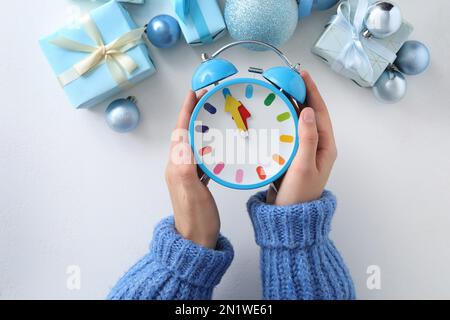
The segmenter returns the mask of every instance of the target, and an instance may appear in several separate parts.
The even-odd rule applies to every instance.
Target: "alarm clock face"
[[[213,180],[227,187],[238,189],[253,189],[267,185],[282,176],[288,168],[298,150],[298,114],[289,99],[275,87],[268,83],[253,79],[236,79],[224,82],[211,90],[199,101],[192,115],[189,131],[191,145],[197,162],[203,171]]]

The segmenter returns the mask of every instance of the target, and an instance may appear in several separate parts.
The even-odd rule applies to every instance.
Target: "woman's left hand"
[[[200,181],[198,168],[195,162],[192,150],[188,140],[188,127],[192,113],[198,101],[207,91],[203,91],[197,96],[194,92],[190,91],[187,96],[180,113],[175,130],[172,136],[172,142],[169,162],[166,169],[166,179],[171,198],[174,213],[175,223],[175,227],[182,237],[197,244],[211,249],[215,249],[220,229],[220,222],[219,213],[214,199],[206,184]]]

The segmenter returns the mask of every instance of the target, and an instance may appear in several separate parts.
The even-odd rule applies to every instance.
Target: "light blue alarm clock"
[[[197,103],[190,121],[189,132],[189,139],[196,160],[204,175],[203,179],[209,178],[224,186],[235,189],[253,189],[262,187],[272,183],[283,176],[296,154],[299,146],[298,129],[298,117],[301,105],[305,103],[306,95],[305,84],[299,72],[299,65],[293,65],[282,52],[267,43],[256,41],[238,41],[225,46],[211,56],[202,55],[203,61],[194,74],[192,81],[192,90],[197,91],[210,86],[208,93]],[[248,71],[262,78],[246,78],[234,77],[238,72],[237,68],[227,60],[217,57],[224,51],[235,46],[248,44],[264,46],[273,51],[283,60],[286,66],[277,66],[267,70],[251,67]]]

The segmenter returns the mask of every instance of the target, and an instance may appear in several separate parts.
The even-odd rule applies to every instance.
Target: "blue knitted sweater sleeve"
[[[233,249],[229,241],[225,238],[220,236],[215,250],[207,249],[183,238],[175,231],[173,216],[159,223],[155,229],[149,253],[133,266],[118,282],[109,294],[108,299],[117,300],[148,300],[153,299],[182,300],[211,299],[213,289],[220,281],[223,275],[228,268],[233,258]]]
[[[291,206],[275,206],[266,204],[266,193],[262,192],[252,197],[248,203],[248,210],[254,227],[257,244],[261,247],[261,267],[264,299],[317,299],[332,300],[355,299],[355,292],[352,280],[348,270],[335,246],[329,238],[331,221],[336,207],[336,199],[330,192],[325,191],[319,200]]]

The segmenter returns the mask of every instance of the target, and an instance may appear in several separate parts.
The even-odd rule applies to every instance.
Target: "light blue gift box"
[[[146,1],[144,0],[120,0],[118,1],[123,2],[135,4],[142,4]]]
[[[102,63],[88,73],[74,81],[66,85],[64,89],[71,103],[77,108],[87,108],[93,106],[122,91],[123,87],[114,80],[106,64]],[[82,25],[78,25],[68,26],[62,28],[55,33],[40,40],[40,45],[54,72],[58,76],[73,67],[74,65],[87,57],[87,53],[80,52],[63,49],[48,42],[57,37],[60,36],[88,45],[95,46],[92,40],[86,33]],[[95,23],[102,36],[104,43],[108,44],[130,31],[139,28],[129,14],[119,3],[113,0],[90,12],[90,16]],[[146,44],[142,43],[126,52],[129,57],[131,57],[138,66],[138,68],[128,76],[128,85],[132,85],[137,83],[154,74],[156,70],[152,62]]]
[[[173,5],[182,31],[187,43],[194,46],[210,43],[224,35],[226,31],[226,26],[220,7],[217,2],[217,0],[172,0]]]
[[[373,72],[370,77],[363,77],[358,73],[353,70],[343,68],[336,71],[345,77],[351,79],[359,85],[363,87],[372,87],[389,65],[395,61],[396,55],[402,46],[408,39],[413,31],[413,26],[405,20],[399,30],[393,35],[383,39],[370,38],[369,41],[377,42],[375,44],[387,49],[378,51],[374,50],[370,47],[368,42],[362,42],[365,51],[369,59]],[[333,66],[340,55],[350,35],[332,18],[326,28],[313,47],[312,52],[323,59],[328,65]],[[353,19],[358,4],[358,0],[348,0],[351,7],[351,16]],[[378,1],[376,0],[368,0],[369,5]],[[386,54],[381,53],[385,50]]]
[[[145,2],[145,0],[119,0],[117,1],[125,3],[138,4],[144,4]],[[98,0],[102,2],[106,2],[109,0]]]
[[[120,2],[135,4],[144,4],[145,2],[145,0],[117,0]],[[107,0],[102,0],[105,1]]]

